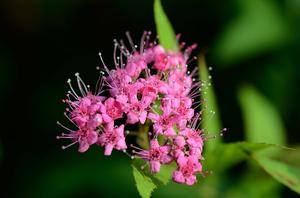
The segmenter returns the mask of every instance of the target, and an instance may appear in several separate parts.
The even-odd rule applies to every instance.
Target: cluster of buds
[[[79,142],[79,152],[85,152],[93,144],[104,147],[104,155],[110,155],[114,149],[123,151],[133,158],[140,158],[149,163],[150,171],[154,174],[159,172],[161,164],[169,164],[173,162],[177,163],[177,169],[173,173],[173,180],[178,183],[185,183],[192,186],[196,181],[196,174],[202,171],[201,161],[202,157],[203,143],[206,138],[200,128],[201,111],[195,114],[195,110],[201,105],[200,94],[201,82],[195,80],[197,69],[189,72],[187,68],[190,60],[191,52],[196,46],[195,44],[187,47],[182,42],[181,47],[182,52],[176,52],[167,50],[155,42],[150,42],[150,32],[144,32],[139,47],[135,45],[127,32],[130,48],[126,47],[123,41],[114,41],[114,62],[115,68],[110,70],[99,53],[102,66],[98,68],[101,73],[94,93],[90,90],[90,86],[85,84],[77,72],[76,78],[80,95],[75,91],[69,79],[70,90],[63,101],[68,105],[65,115],[78,129],[72,130],[58,122],[63,128],[69,131],[56,138],[70,138],[73,142],[67,146],[63,146],[63,149]],[[147,132],[149,147],[145,148],[135,145],[126,143],[125,138],[130,132],[124,129],[129,125],[150,125]],[[116,122],[122,124],[117,127]]]

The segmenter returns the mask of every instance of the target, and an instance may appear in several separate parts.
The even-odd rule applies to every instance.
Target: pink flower
[[[195,112],[192,107],[193,99],[199,96],[200,81],[193,83],[196,69],[191,72],[187,72],[187,63],[192,51],[196,45],[185,47],[183,43],[180,44],[180,49],[186,48],[181,52],[174,52],[170,50],[166,50],[155,42],[150,41],[150,32],[143,32],[139,50],[131,39],[129,33],[126,34],[129,39],[130,46],[125,46],[123,41],[114,40],[114,69],[110,70],[99,53],[103,68],[99,68],[101,76],[97,82],[95,94],[90,91],[90,86],[85,84],[81,78],[76,73],[77,88],[72,87],[71,80],[67,80],[71,90],[67,93],[67,99],[63,100],[70,106],[66,110],[65,115],[78,129],[72,130],[59,123],[57,123],[70,132],[58,137],[72,140],[71,144],[63,147],[64,149],[79,142],[79,152],[85,152],[93,144],[104,147],[104,155],[111,155],[113,149],[126,151],[127,147],[124,132],[125,125],[136,124],[143,126],[148,118],[151,125],[145,133],[149,138],[150,149],[145,150],[132,146],[140,151],[132,151],[135,155],[149,163],[151,173],[159,173],[161,165],[176,162],[177,168],[173,173],[173,178],[175,182],[193,185],[196,181],[196,174],[202,170],[202,164],[198,161],[202,158],[203,140],[201,132],[198,128],[197,120],[199,120],[200,114]],[[101,96],[103,87],[107,88],[108,98]],[[120,122],[121,126],[114,126],[115,121]],[[200,105],[196,101],[193,105]],[[158,139],[163,140],[158,143]]]
[[[113,121],[119,118],[122,118],[123,110],[121,103],[117,101],[113,98],[109,98],[104,102],[104,106],[102,106],[101,111],[103,119],[106,123],[112,122]]]
[[[152,139],[150,142],[150,149],[148,150],[143,150],[135,153],[137,154],[137,155],[150,162],[150,169],[152,173],[157,173],[161,170],[160,169],[161,164],[166,164],[170,163],[173,159],[172,158],[169,154],[171,147],[169,146],[160,146],[157,140],[156,139]]]
[[[134,78],[136,78],[140,75],[141,71],[147,67],[144,56],[139,54],[140,53],[135,52],[133,55],[128,58],[128,62],[125,68],[126,71],[128,75]]]
[[[72,120],[81,128],[88,127],[86,128],[92,129],[96,128],[98,126],[102,123],[102,116],[98,113],[100,113],[100,109],[102,105],[102,102],[103,98],[98,96],[93,95],[89,92],[87,95],[81,98],[78,98],[78,101],[70,102],[72,101],[68,100],[67,101],[73,109],[70,114]]]
[[[148,118],[152,120],[154,123],[153,127],[154,131],[155,134],[160,135],[165,134],[163,135],[171,136],[175,136],[176,134],[175,130],[174,129],[174,124],[172,116],[170,116],[167,114],[160,115],[152,113],[149,113],[148,116]]]
[[[186,71],[185,68],[186,64],[184,59],[181,53],[167,52],[167,53],[159,49],[158,49],[155,55],[154,68],[160,71],[165,71],[172,68],[179,68],[183,69],[184,73]]]
[[[163,53],[159,53],[161,54],[156,55],[155,63],[154,64],[154,68],[160,71],[165,71],[169,69],[170,65],[168,61],[168,57],[167,54]]]
[[[78,151],[81,152],[86,152],[90,146],[91,145],[97,142],[98,136],[97,132],[92,130],[82,130],[80,129],[76,131],[70,131],[70,133],[68,134],[64,134],[63,132],[62,136],[57,136],[57,139],[63,139],[63,138],[67,139],[71,139],[73,142],[70,144],[66,146],[62,146],[62,149],[65,149],[71,146],[76,143],[79,143],[79,147]]]
[[[189,146],[195,148],[201,148],[202,151],[203,144],[203,140],[199,130],[189,129],[191,128],[185,128],[185,129],[180,131],[180,135],[184,136],[188,139],[186,141]]]
[[[176,138],[174,138],[173,142],[175,146],[176,144],[177,148],[181,148],[180,149],[184,148],[185,144],[186,144],[185,139],[183,136],[178,136],[180,135],[176,136]]]
[[[166,82],[162,81],[158,75],[151,75],[151,76],[147,78],[147,83],[156,89],[159,93],[163,94],[167,94],[168,92],[169,87],[168,86]]]
[[[143,100],[148,101],[149,104],[154,101],[155,101],[158,95],[158,89],[154,84],[153,86],[152,78],[150,77],[151,79],[148,78],[147,80],[143,79],[140,79],[140,81],[143,85],[139,90],[140,94],[141,92],[142,98]]]
[[[114,128],[113,123],[113,122],[107,124],[102,134],[101,133],[98,139],[98,144],[102,146],[105,146],[105,150],[104,155],[111,155],[113,149],[119,150],[123,150],[127,148],[125,141],[124,132],[124,125],[119,126],[118,128]]]
[[[178,183],[185,183],[188,185],[193,185],[196,181],[197,180],[195,175],[194,174],[198,172],[202,171],[202,166],[197,157],[191,156],[187,157],[181,157],[177,159],[178,169],[173,172],[173,181],[177,182]]]
[[[191,77],[186,75],[186,73],[179,69],[175,69],[170,72],[168,80],[169,89],[168,91],[169,95],[175,96],[177,97],[186,96],[190,91],[192,85],[192,81]]]
[[[126,122],[130,124],[134,124],[138,122],[141,122],[139,123],[144,124],[146,120],[147,116],[147,112],[144,105],[140,102],[136,102],[132,104],[131,103],[129,109],[127,113],[127,120]]]
[[[102,115],[98,113],[95,114],[89,117],[89,119],[88,119],[86,127],[89,129],[95,129],[101,125],[103,120],[102,119]]]
[[[78,130],[80,131],[77,131],[78,140],[79,144],[79,152],[84,152],[88,150],[89,146],[95,143],[96,143],[97,139],[98,139],[98,135],[97,132],[93,131],[84,131]]]
[[[126,95],[128,92],[128,85],[132,82],[132,78],[130,77],[125,69],[122,69],[118,68],[118,69],[110,71],[109,74],[109,76],[105,78],[106,81],[109,87],[109,90],[112,97],[114,97],[118,95]]]
[[[176,107],[174,109],[174,113],[176,114],[175,118],[177,125],[180,129],[184,129],[186,126],[188,121],[190,121],[194,115],[194,109],[190,108],[192,104],[192,99],[191,99],[187,97],[185,97],[178,99],[179,101],[178,107],[176,104]]]
[[[146,49],[143,55],[145,58],[146,63],[148,63],[148,64],[154,61],[155,61],[156,57],[160,54],[166,53],[165,52],[165,51],[163,47],[159,45],[157,45],[151,48]]]
[[[186,146],[185,138],[182,136],[178,136],[180,135],[176,136],[173,140],[173,144],[172,151],[173,156],[177,159],[177,158],[182,157],[186,154],[184,153],[185,149],[185,144]]]

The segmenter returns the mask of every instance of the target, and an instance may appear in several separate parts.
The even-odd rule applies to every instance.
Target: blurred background
[[[77,153],[77,145],[62,152],[60,146],[68,142],[58,141],[54,138],[63,130],[56,125],[57,120],[65,121],[63,117],[64,104],[60,103],[68,88],[66,80],[78,72],[87,83],[94,85],[98,75],[95,68],[99,65],[98,51],[102,52],[106,62],[112,66],[113,38],[125,38],[125,31],[129,30],[134,40],[138,43],[143,30],[155,31],[152,0],[133,0],[129,1],[117,0],[26,0],[1,0],[0,5],[0,82],[2,125],[0,140],[1,190],[0,197],[139,197],[134,182],[129,159],[121,153],[116,152],[110,157],[104,157],[102,148],[94,147],[84,154]],[[223,125],[229,129],[229,133],[224,137],[227,142],[244,140],[244,123],[237,91],[244,84],[249,84],[276,108],[279,114],[286,136],[288,145],[296,145],[300,143],[299,67],[300,63],[300,0],[229,0],[225,1],[211,0],[162,0],[163,5],[176,32],[183,34],[181,39],[189,43],[198,42],[197,53],[205,52],[208,66],[213,66],[212,75]],[[165,188],[161,188],[153,193],[153,197],[196,197],[188,187],[171,184]],[[281,187],[276,191],[278,197],[296,197],[296,194],[285,187]],[[235,178],[233,172],[229,178]]]

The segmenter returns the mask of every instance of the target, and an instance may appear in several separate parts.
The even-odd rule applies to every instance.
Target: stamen
[[[64,150],[67,148],[68,148],[73,145],[79,142],[77,141],[74,142],[68,145],[60,147]]]
[[[71,84],[71,79],[68,79],[67,82],[68,83],[71,90],[75,98],[78,99],[79,97],[74,90]]]
[[[147,33],[145,30],[141,38],[140,45],[140,54],[143,54],[144,50],[145,42],[145,38],[147,34]]]
[[[131,37],[129,31],[127,31],[126,34],[126,36],[128,40],[133,51],[136,51],[136,49]]]
[[[75,131],[73,130],[72,130],[62,124],[58,121],[57,120],[57,124],[68,131],[73,132]]]
[[[77,79],[77,81],[78,87],[82,95],[82,96],[86,96],[86,95],[88,92],[88,90],[85,84],[81,78],[80,79],[79,73],[75,73],[75,75]]]

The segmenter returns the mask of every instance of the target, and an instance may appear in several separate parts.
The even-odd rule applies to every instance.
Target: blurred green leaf
[[[263,142],[284,145],[286,144],[285,131],[279,115],[274,106],[265,98],[253,87],[249,85],[244,85],[239,91],[239,98],[242,109],[245,125],[245,129],[246,137],[247,141],[252,142]]]
[[[156,187],[156,185],[152,182],[151,178],[148,177],[134,166],[135,165],[132,165],[134,178],[136,183],[136,186],[140,195],[144,198],[148,198],[150,197],[152,192]]]
[[[201,105],[202,112],[201,119],[201,126],[206,132],[210,133],[214,133],[220,131],[221,125],[217,104],[216,98],[208,69],[206,65],[205,58],[203,54],[198,57],[199,79],[202,83],[201,90],[201,98],[198,99],[205,101],[204,104],[206,106]],[[218,170],[220,166],[218,166],[219,158],[214,157],[214,153],[218,153],[219,150],[215,150],[221,143],[221,136],[210,141],[205,141],[204,152],[203,156],[206,160],[204,164],[204,168]],[[216,175],[207,181],[209,186],[214,186],[214,188],[218,189],[220,185],[220,175]],[[208,190],[203,191],[204,194],[208,194],[210,195],[215,193],[215,189],[209,192],[209,188],[205,188]]]
[[[279,145],[275,144],[259,143],[237,142],[239,143],[232,143],[232,145],[234,145],[239,149],[249,156],[253,158],[264,170],[281,183],[287,186],[293,190],[299,193],[300,193],[300,169],[278,161],[272,160],[258,152],[259,151],[266,149],[273,148],[279,148],[285,150],[293,151],[293,149]]]
[[[220,38],[216,41],[215,52],[215,58],[220,60],[224,64],[230,64],[259,54],[279,47],[288,42],[290,37],[290,29],[279,9],[275,1],[269,0],[237,0],[237,4],[239,13],[236,13],[240,16],[235,17],[233,21],[228,25],[220,35]]]
[[[291,147],[295,150],[286,150],[280,153],[280,155],[275,158],[276,160],[281,161],[285,163],[300,167],[300,145],[295,145],[297,146],[293,146]]]
[[[273,148],[279,149],[285,151],[293,151],[293,149],[279,145],[275,144],[262,143],[240,142],[237,142],[233,143],[224,143],[219,145],[211,152],[209,156],[206,157],[206,161],[210,161],[211,160],[217,156],[216,163],[207,168],[213,169],[215,172],[219,172],[219,170],[225,170],[225,169],[234,165],[246,159],[247,155],[266,150],[275,149]],[[222,164],[222,166],[219,165]]]
[[[159,41],[162,46],[166,49],[175,51],[179,51],[179,49],[175,33],[173,29],[171,24],[168,19],[167,16],[164,11],[160,0],[155,0],[154,3],[154,14],[156,26],[156,29],[159,37]]]
[[[261,150],[272,148],[276,148],[284,150],[293,150],[295,149],[291,148],[276,144],[264,143],[260,143],[243,142],[239,142],[235,143],[231,143],[236,146],[243,151],[248,154],[251,153],[257,152]]]
[[[279,182],[290,188],[292,190],[300,194],[300,168],[289,165],[278,161],[272,160],[264,156],[260,155],[253,155],[252,157],[255,159],[262,168]]]
[[[201,86],[202,91],[201,89],[202,100],[205,100],[206,108],[203,108],[202,121],[202,128],[204,128],[206,132],[217,132],[221,130],[221,123],[218,110],[216,98],[213,88],[208,69],[206,65],[205,59],[203,55],[200,55],[198,61],[199,73],[200,79],[198,79],[206,85]],[[219,138],[214,139],[211,141],[206,141],[205,144],[205,150],[208,152],[218,145],[221,141],[221,137],[217,137]],[[213,111],[214,113],[210,112]],[[208,85],[211,84],[210,86]]]

